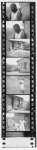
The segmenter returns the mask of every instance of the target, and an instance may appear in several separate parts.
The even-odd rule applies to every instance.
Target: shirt
[[[21,37],[22,29],[21,32],[19,34],[15,33],[15,37],[16,39],[20,39]]]
[[[15,13],[12,12],[11,15],[11,20],[17,20],[17,12]]]

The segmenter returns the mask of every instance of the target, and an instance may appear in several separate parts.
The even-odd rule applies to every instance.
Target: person
[[[20,29],[20,26],[17,24],[16,23],[13,27],[13,28],[15,32],[15,38],[18,39],[16,38],[20,39],[24,39],[28,37],[27,36],[24,31],[24,29]]]
[[[19,130],[21,131],[25,131],[25,120],[20,120]]]
[[[24,80],[21,80],[19,81],[20,85],[20,89],[21,93],[24,93],[25,89],[24,82]]]
[[[16,4],[11,4],[10,7],[12,12],[11,15],[11,20],[20,20],[21,16],[22,16],[21,12],[21,8],[17,9],[17,8]]]

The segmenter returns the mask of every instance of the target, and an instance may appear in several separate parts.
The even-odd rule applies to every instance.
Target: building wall
[[[29,20],[30,18],[30,4],[28,3],[21,3],[21,7],[22,19],[25,20]]]

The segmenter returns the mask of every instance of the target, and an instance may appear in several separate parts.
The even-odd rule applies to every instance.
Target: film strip
[[[6,130],[6,3],[3,3],[2,1],[1,5],[1,9],[2,19],[1,26],[2,24],[2,134],[3,142],[3,146],[5,144]]]
[[[32,137],[31,140],[33,140],[33,137],[37,136],[35,135],[36,131],[35,132],[36,128],[35,121],[36,123],[35,118],[36,118],[35,115],[35,110],[36,112],[35,105],[35,99],[36,101],[35,96],[36,95],[35,90],[36,84],[35,77],[36,71],[35,73],[36,69],[35,62],[36,57],[35,46],[35,3],[30,3],[30,136]],[[33,142],[31,142],[32,146],[33,148]]]
[[[30,135],[31,139],[30,143],[32,146],[33,148],[34,137],[36,137],[36,122],[35,118],[36,120],[35,114],[36,116],[36,105],[35,107],[36,101],[35,103],[36,99],[36,76],[35,78],[36,72],[36,63],[35,65],[36,58],[36,54],[35,50],[36,52],[35,48],[36,50],[35,45],[35,4],[36,3],[32,2],[30,4]],[[2,23],[1,21],[2,29],[2,45],[1,43],[2,51],[2,131],[3,145],[5,145],[6,131],[6,3],[5,2],[3,3],[2,1],[1,5],[1,9]]]

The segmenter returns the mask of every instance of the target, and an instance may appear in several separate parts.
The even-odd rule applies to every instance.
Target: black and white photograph
[[[15,58],[13,57],[18,58],[19,58],[22,57],[20,58],[25,57],[30,57],[30,40],[28,39],[12,39],[12,37],[8,38],[10,37],[7,37],[6,42],[6,56],[9,58],[13,58],[11,57]],[[9,32],[12,34],[11,29]],[[7,33],[8,35],[8,32]],[[9,34],[9,36],[10,36],[10,35]]]
[[[23,148],[28,147],[29,148],[35,147],[36,143],[36,134],[35,111],[36,110],[35,105],[36,98],[35,97],[36,93],[35,88],[36,84],[35,77],[36,67],[35,63],[36,61],[35,54],[36,56],[35,47],[35,11],[35,2],[23,2],[22,0],[20,1],[17,0],[16,2],[12,0],[12,2],[7,2],[1,3],[1,39],[1,47],[2,51],[1,56],[2,70],[1,68],[2,76],[2,97],[1,95],[2,99],[2,140],[3,138],[2,146],[3,146],[7,148],[15,148],[19,147]]]
[[[21,4],[21,2],[17,3],[16,2],[10,3],[7,2],[6,5],[6,21],[10,21],[15,20],[13,21],[25,20],[29,20],[30,18],[30,3],[28,2],[29,3],[25,2],[23,4],[23,0]]]
[[[22,131],[30,131],[30,13],[29,14],[30,10],[30,5],[29,3],[25,4],[27,3],[6,3],[6,95],[7,93],[6,98],[6,136],[12,137],[17,136],[24,136],[24,133]],[[21,132],[16,133],[14,132],[16,131],[20,131]],[[11,131],[15,131],[13,132],[11,134]],[[25,95],[28,94],[29,94],[29,95]],[[20,95],[17,95],[18,94]]]
[[[24,113],[30,113],[30,95],[6,95],[6,112],[9,113],[21,113],[19,112]]]
[[[9,23],[7,20],[6,24],[6,28],[7,32],[6,30],[7,35],[5,36],[9,37],[11,31],[12,34],[11,35],[12,39],[30,39],[30,21],[11,21],[13,22],[9,21]]]
[[[30,114],[18,113],[10,113],[8,114],[7,112],[6,117],[6,131],[26,131],[30,130]]]
[[[30,58],[6,58],[6,75],[30,75]]]
[[[6,53],[7,57],[22,57],[26,56],[26,57],[30,56],[30,21],[14,21],[10,22],[12,21],[7,21],[6,24]]]
[[[30,130],[30,96],[28,95],[6,95],[6,131],[26,131]]]
[[[6,94],[30,94],[30,76],[8,76],[7,74],[6,79]]]

